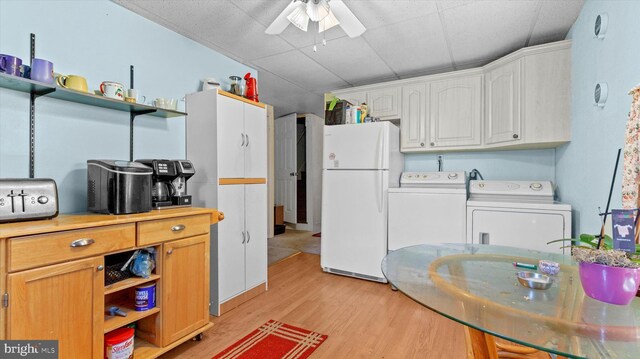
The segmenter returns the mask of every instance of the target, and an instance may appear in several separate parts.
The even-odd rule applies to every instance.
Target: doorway
[[[276,179],[275,194],[276,205],[284,205],[284,220],[292,229],[310,231],[316,233],[320,231],[321,221],[322,152],[323,127],[324,119],[311,114],[294,114],[279,117],[275,121],[275,175]]]

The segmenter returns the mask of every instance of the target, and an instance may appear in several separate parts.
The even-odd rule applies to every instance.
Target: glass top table
[[[640,298],[635,298],[629,306],[610,305],[590,298],[585,295],[580,282],[577,266],[570,256],[492,245],[443,244],[439,245],[419,245],[400,249],[387,254],[382,263],[382,271],[392,285],[417,302],[442,315],[470,327],[495,336],[541,350],[573,358],[640,358]],[[512,266],[513,261],[536,264],[542,258],[560,263],[560,273],[556,276],[552,287],[546,290],[536,290],[521,286],[514,273],[526,270]]]

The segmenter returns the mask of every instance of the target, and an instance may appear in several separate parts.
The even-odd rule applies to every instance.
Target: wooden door
[[[482,98],[482,75],[475,75],[466,77],[454,78],[430,83],[429,119],[430,125],[430,147],[468,146],[481,144]]]
[[[501,66],[491,71],[486,74],[486,81],[485,96],[486,108],[485,143],[489,144],[507,142],[516,142],[522,140],[521,125],[521,111],[520,107],[521,83],[521,60],[517,60]]]
[[[275,196],[276,204],[284,206],[284,222],[297,223],[297,124],[297,115],[294,113],[276,119],[275,124],[276,129],[275,152],[275,175],[276,179]]]
[[[401,149],[421,149],[428,148],[427,137],[428,139],[428,119],[426,103],[427,97],[427,86],[423,84],[412,85],[404,86],[402,90],[402,103],[401,132]]]
[[[245,177],[250,178],[267,178],[267,123],[266,110],[260,107],[248,104],[244,104],[244,116],[245,126],[244,128],[246,141],[245,160]]]
[[[104,286],[103,257],[95,257],[14,273],[8,275],[9,304],[8,309],[8,340],[59,340],[59,358],[103,358]]]
[[[374,117],[379,117],[383,119],[396,119],[400,117],[399,97],[400,89],[399,87],[392,87],[368,92],[367,97],[367,101],[369,113]]]
[[[241,178],[245,177],[245,152],[246,140],[244,130],[244,103],[240,101],[224,96],[218,94],[217,99],[218,106],[217,113],[218,134],[217,132],[218,150],[217,162],[218,164],[218,178]],[[211,160],[216,161],[215,155],[211,153]]]
[[[163,253],[162,296],[163,345],[166,346],[208,323],[209,287],[209,235],[202,235],[163,244]]]
[[[266,185],[245,185],[245,221],[247,237],[245,249],[245,256],[246,268],[245,273],[246,289],[250,289],[266,281],[267,277],[267,214],[265,211],[267,198]]]
[[[244,199],[244,185],[224,185],[219,187],[218,207],[225,212],[225,220],[218,223],[218,272],[218,290],[219,302],[223,302],[228,299],[244,291],[245,285],[244,243],[246,240],[245,228]]]

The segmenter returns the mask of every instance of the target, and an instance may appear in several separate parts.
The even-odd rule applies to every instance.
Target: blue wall
[[[455,152],[442,154],[444,162],[443,167],[444,171],[470,171],[477,168],[486,180],[541,180],[555,181],[555,149],[545,149],[543,150],[499,151],[483,152]],[[405,158],[405,171],[437,171],[437,154],[407,154]]]
[[[624,133],[632,98],[626,93],[640,81],[640,1],[587,1],[568,36],[572,41],[572,142],[556,150],[556,178],[560,189],[559,193],[562,201],[572,204],[574,209],[574,233],[599,233],[600,223],[598,208],[605,209],[617,150],[624,145]],[[597,82],[608,82],[609,94],[605,108],[594,107],[593,94],[594,88]],[[607,13],[610,18],[605,40],[594,39],[593,29],[596,16],[602,13]],[[611,204],[612,208],[621,208],[621,181],[622,159],[621,159]]]
[[[256,71],[108,1],[0,1],[0,53],[16,55],[28,64],[30,32],[36,33],[36,57],[51,60],[57,73],[82,75],[87,78],[90,89],[97,89],[101,81],[108,80],[129,84],[129,64],[136,68],[135,86],[148,99],[159,98],[182,98],[185,94],[199,90],[201,79],[207,77],[225,79],[230,75]],[[129,159],[129,114],[46,98],[36,100],[36,177],[50,177],[57,181],[60,194],[60,210],[64,213],[86,211],[86,159]],[[28,121],[29,95],[0,88],[0,177],[28,177]],[[146,116],[136,118],[134,158],[185,158],[185,118],[165,119]]]

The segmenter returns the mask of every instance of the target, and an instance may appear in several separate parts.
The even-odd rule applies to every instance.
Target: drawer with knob
[[[106,226],[36,235],[10,238],[8,242],[8,254],[9,272],[13,272],[76,259],[127,249],[135,246],[135,224],[122,224]]]
[[[209,233],[210,229],[211,217],[207,214],[199,215],[179,217],[151,221],[139,222],[137,231],[138,235],[138,246],[143,246],[178,239]]]

